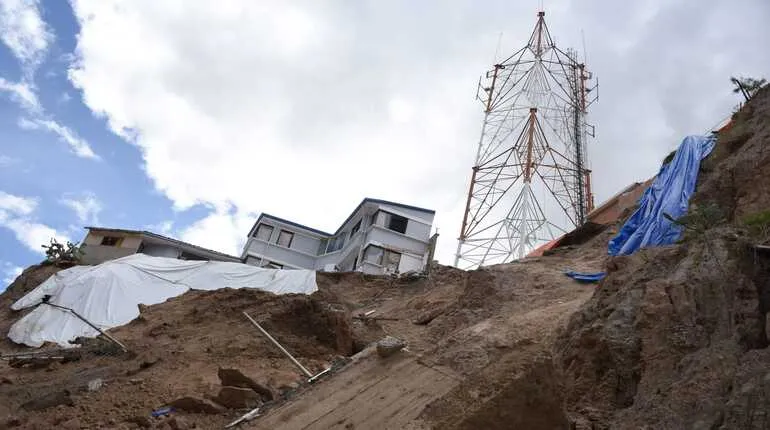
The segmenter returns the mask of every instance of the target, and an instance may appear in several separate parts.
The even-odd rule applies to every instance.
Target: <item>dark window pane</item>
[[[193,254],[186,252],[182,252],[179,258],[179,259],[184,260],[205,261],[209,261],[209,259],[208,258]]]
[[[121,241],[122,238],[118,237],[106,236],[101,240],[101,245],[106,246],[118,246]]]
[[[327,247],[329,243],[329,239],[321,239],[320,242],[318,251],[317,255],[322,255],[326,253]]]
[[[408,219],[404,217],[392,214],[389,214],[390,216],[389,222],[387,226],[388,229],[402,233],[405,233],[407,227]]]

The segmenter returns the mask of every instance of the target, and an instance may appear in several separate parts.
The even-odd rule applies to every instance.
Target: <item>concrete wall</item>
[[[411,271],[421,271],[423,268],[423,258],[409,254],[402,254],[401,257],[399,267],[399,272],[403,273]]]
[[[424,241],[428,241],[430,236],[432,226],[428,224],[424,224],[410,219],[407,225],[406,235],[417,238]]]
[[[315,265],[315,270],[325,270],[325,265],[336,265],[340,262],[342,250],[336,252],[324,255],[317,258]]]
[[[254,256],[264,256],[266,261],[273,261],[277,263],[311,270],[315,269],[316,260],[315,255],[310,255],[291,249],[281,247],[273,243],[268,243],[251,237],[248,243],[247,254]]]
[[[423,255],[427,250],[428,244],[419,240],[384,228],[379,226],[373,226],[367,237],[367,242],[374,242],[382,244],[386,247],[398,251],[405,251]]]
[[[118,247],[120,248],[131,249],[135,251],[139,248],[142,240],[141,236],[135,234],[131,234],[119,232],[103,232],[96,230],[89,232],[83,242],[84,245],[102,246],[101,243],[104,237],[108,236],[111,237],[120,237],[122,240]]]
[[[136,253],[141,243],[141,236],[118,232],[106,232],[95,230],[89,232],[83,242],[82,250],[84,251],[83,262],[87,264],[93,265],[102,263],[106,261],[123,257]],[[100,244],[105,236],[116,237],[121,237],[122,240],[118,246],[104,246]]]
[[[154,244],[145,244],[141,252],[150,256],[172,258],[178,258],[180,254],[180,250],[174,247],[166,245]]]
[[[290,248],[298,251],[313,255],[316,255],[320,244],[320,238],[310,237],[302,234],[298,232],[293,231],[295,234],[291,244]],[[293,230],[286,229],[285,230],[291,231]]]
[[[96,245],[88,245],[84,244],[82,248],[84,253],[82,260],[85,264],[92,265],[100,264],[106,261],[124,257],[130,255],[135,254],[136,250],[129,248],[124,248]]]

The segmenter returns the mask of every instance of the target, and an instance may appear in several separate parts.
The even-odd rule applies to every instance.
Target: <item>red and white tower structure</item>
[[[555,234],[583,224],[593,205],[586,148],[587,136],[593,136],[593,128],[586,123],[587,107],[596,100],[598,93],[584,64],[579,61],[574,50],[558,48],[552,39],[544,18],[542,10],[529,40],[525,46],[487,72],[484,81],[479,83],[477,98],[484,104],[484,117],[454,264],[461,269],[508,262],[524,256],[534,248],[554,238]]]

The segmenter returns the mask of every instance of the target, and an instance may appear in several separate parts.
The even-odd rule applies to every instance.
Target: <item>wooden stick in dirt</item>
[[[96,330],[101,334],[114,343],[120,347],[124,352],[128,352],[128,349],[120,342],[116,339],[105,332],[72,309],[70,308],[54,304],[47,301],[44,301],[43,303],[53,307],[68,311],[87,324]]]

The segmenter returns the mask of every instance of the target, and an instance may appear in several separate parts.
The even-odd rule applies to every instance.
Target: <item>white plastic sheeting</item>
[[[183,294],[191,289],[202,290],[253,288],[277,294],[299,293],[311,294],[317,290],[315,272],[307,270],[280,270],[264,269],[240,263],[197,261],[188,261],[136,254],[92,266],[77,266],[58,272],[12,305],[12,309],[17,310],[37,306],[34,310],[13,325],[8,334],[9,338],[17,343],[38,347],[45,342],[54,342],[64,347],[73,346],[68,342],[80,336],[93,337],[98,335],[97,331],[68,311],[45,305],[39,305],[45,295],[51,295],[49,302],[72,309],[103,330],[127,324],[139,316],[138,304],[153,305]]]

